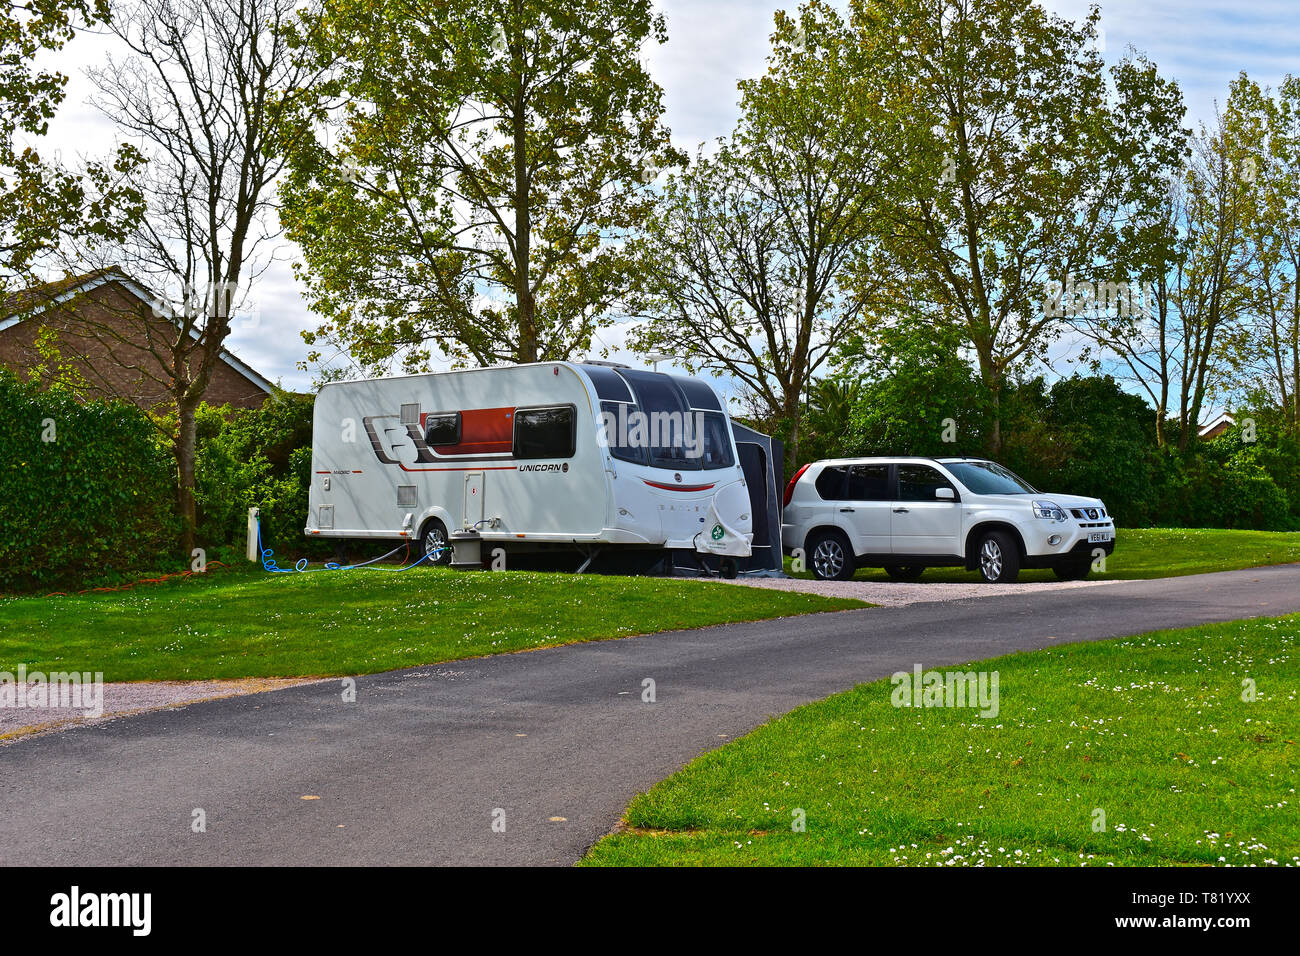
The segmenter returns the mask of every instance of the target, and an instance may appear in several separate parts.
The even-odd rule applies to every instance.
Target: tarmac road
[[[795,706],[919,664],[930,668],[1073,641],[1093,640],[1208,622],[1300,611],[1300,564],[1233,572],[853,611],[629,638],[449,663],[356,678],[356,702],[344,703],[341,683],[330,681],[134,716],[0,745],[0,862],[7,865],[218,864],[570,864],[613,826],[632,797],[700,754]],[[656,702],[641,701],[645,678],[655,680]],[[203,810],[206,832],[194,832],[195,810]]]

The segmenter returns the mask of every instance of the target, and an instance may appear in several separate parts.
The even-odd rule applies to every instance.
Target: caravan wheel
[[[445,566],[451,564],[452,554],[446,527],[439,519],[433,519],[425,524],[420,536],[418,546],[418,555],[428,554],[432,556],[424,563]]]

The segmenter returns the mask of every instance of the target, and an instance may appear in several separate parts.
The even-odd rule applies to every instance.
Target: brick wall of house
[[[42,326],[56,330],[62,361],[75,369],[89,383],[88,398],[124,398],[147,410],[165,411],[172,403],[167,389],[165,368],[144,346],[152,342],[156,351],[164,352],[175,331],[167,319],[153,315],[149,306],[116,282],[106,283],[0,331],[0,363],[23,375],[43,360],[35,345]],[[211,404],[251,408],[259,407],[269,393],[225,361],[218,361],[204,400]]]

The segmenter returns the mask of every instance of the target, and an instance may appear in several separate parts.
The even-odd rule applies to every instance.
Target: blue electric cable
[[[375,568],[370,566],[391,556],[409,545],[405,544],[383,555],[365,562],[351,565],[341,565],[335,562],[326,562],[322,568],[308,568],[309,561],[305,557],[300,559],[290,568],[280,568],[275,560],[273,549],[263,547],[259,516],[255,520],[257,524],[257,542],[263,568],[266,572],[279,574],[302,573],[311,573],[328,570],[335,571],[365,569],[393,572],[408,570],[450,549],[446,546],[440,547],[426,553],[411,564],[398,568]]]

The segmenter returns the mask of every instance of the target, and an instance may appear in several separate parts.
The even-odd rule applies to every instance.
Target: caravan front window
[[[649,464],[653,467],[668,468],[679,470],[699,470],[701,466],[699,451],[692,429],[694,421],[680,391],[666,375],[631,370],[621,372],[636,393],[637,407],[644,415]]]
[[[613,451],[615,441],[611,439],[611,453],[625,460],[643,462],[655,467],[680,471],[729,468],[736,464],[729,426],[716,396],[708,386],[693,380],[638,370],[620,369],[619,374],[634,391],[636,405],[602,402],[602,412],[618,411],[638,425],[629,435],[618,435],[617,443],[621,446],[618,452]],[[635,454],[638,448],[645,450],[644,458]],[[697,406],[707,404],[712,408],[704,409]]]
[[[603,431],[609,454],[616,459],[639,464],[646,464],[645,442],[639,439],[634,426],[640,411],[633,405],[619,402],[601,401]]]

